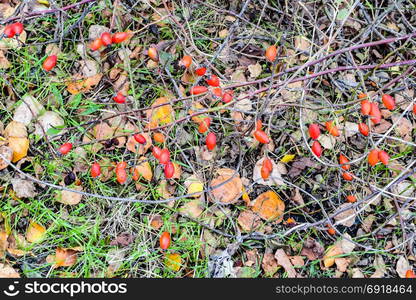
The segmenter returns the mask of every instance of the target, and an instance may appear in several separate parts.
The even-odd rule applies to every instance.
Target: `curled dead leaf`
[[[102,74],[96,74],[96,75],[89,77],[81,79],[77,78],[75,78],[71,80],[66,83],[68,92],[69,92],[74,95],[86,92],[90,90],[96,85],[99,83],[102,77]]]
[[[59,246],[56,250],[55,255],[51,255],[46,258],[47,263],[52,263],[54,267],[69,267],[74,265],[77,261],[77,257],[78,251],[74,249],[59,248]]]
[[[329,247],[326,252],[323,258],[323,261],[325,268],[328,268],[334,265],[336,257],[343,254],[343,251],[339,244],[335,244],[335,245]]]

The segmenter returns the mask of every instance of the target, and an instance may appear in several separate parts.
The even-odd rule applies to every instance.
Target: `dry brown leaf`
[[[383,278],[384,276],[387,271],[386,269],[386,265],[382,256],[380,255],[376,255],[374,261],[373,265],[375,269],[375,272],[369,277],[372,278]]]
[[[296,278],[297,276],[297,274],[289,258],[283,249],[278,249],[275,253],[275,255],[274,256],[277,262],[277,264],[283,267],[287,273],[289,278]]]
[[[302,256],[290,256],[289,258],[291,262],[291,264],[295,267],[300,267],[304,266],[304,260]]]
[[[47,257],[46,261],[49,263],[53,263],[55,268],[56,267],[69,267],[74,265],[77,261],[77,255],[78,251],[73,249],[59,248],[59,246],[56,250],[55,255],[51,255]]]
[[[365,278],[364,274],[363,274],[359,268],[354,268],[353,270],[352,268],[351,274],[352,272],[351,277],[352,278]]]
[[[147,133],[142,133],[146,140],[146,143],[143,145],[139,143],[135,140],[133,136],[130,136],[128,139],[126,146],[128,150],[139,155],[141,155],[145,154],[152,145],[152,140],[149,134]]]
[[[233,203],[237,201],[242,191],[243,185],[238,173],[231,169],[223,168],[225,169],[219,169],[217,172],[219,176],[213,179],[209,185],[214,189],[211,191],[212,197],[214,202],[219,202],[227,204]],[[213,188],[215,186],[219,187]]]
[[[346,210],[342,212],[341,212],[334,217],[338,224],[345,225],[343,226],[349,227],[353,226],[355,222],[356,216],[355,210],[352,208],[350,203],[343,203],[345,204],[341,204],[337,210],[337,211]]]
[[[338,242],[344,254],[349,254],[355,249],[356,245],[353,242],[349,241],[353,239],[352,238],[348,233],[344,233],[342,237],[343,237],[342,240],[341,240]]]
[[[193,101],[189,110],[189,115],[192,115],[196,113],[199,113],[199,111],[203,111],[205,108],[200,102],[194,101]],[[204,119],[208,116],[204,114],[201,114],[194,116],[190,119],[197,124],[198,124],[204,120]]]
[[[190,84],[194,83],[197,77],[194,73],[186,71],[185,71],[182,76],[181,79],[182,82],[186,84]]]
[[[0,258],[2,258],[4,256],[5,252],[8,247],[9,244],[8,239],[8,234],[4,231],[0,231]]]
[[[4,160],[0,155],[0,170],[1,170],[5,169],[8,165],[9,163],[5,161],[12,161],[13,155],[13,150],[9,147],[5,146],[1,146],[0,149],[0,154],[5,157],[6,160]]]
[[[310,44],[307,38],[303,36],[296,36],[295,39],[294,44],[296,49],[304,51],[309,51],[310,45]]]
[[[46,228],[38,223],[31,221],[26,232],[26,238],[28,242],[32,243],[36,243],[42,240],[44,237],[46,233]]]
[[[262,263],[262,267],[267,277],[268,276],[272,276],[276,273],[278,269],[278,265],[274,255],[271,253],[265,253],[263,257]]]
[[[180,178],[182,174],[182,169],[180,165],[175,162],[172,162],[174,167],[174,173],[171,179],[180,179]]]
[[[12,178],[11,181],[13,188],[13,189],[15,193],[18,198],[32,198],[37,195],[35,187],[33,181],[17,178]]]
[[[262,66],[258,63],[247,66],[250,73],[250,77],[252,78],[256,78],[261,75],[262,71]]]
[[[179,209],[179,213],[181,213],[181,214],[195,219],[199,217],[202,214],[203,210],[203,204],[200,199],[195,199],[186,203],[182,206]]]
[[[114,131],[107,123],[103,122],[102,122],[94,126],[94,127],[92,131],[94,137],[99,140],[109,139],[109,138],[113,137],[114,133]]]
[[[37,118],[41,113],[44,113],[45,109],[42,104],[41,105],[37,99],[31,95],[27,94],[22,97],[22,101],[16,108],[13,115],[13,121],[21,122],[22,123],[27,126],[31,122],[33,118]]]
[[[11,64],[6,57],[3,51],[1,49],[0,51],[0,69],[6,69],[10,68]]]
[[[20,138],[26,138],[28,135],[26,126],[23,123],[15,121],[11,121],[6,127],[4,130],[4,135],[6,139],[7,139],[11,137]]]
[[[168,184],[166,180],[161,180],[161,181],[157,188],[157,192],[160,194],[163,199],[168,199],[172,197],[172,196],[168,188]]]
[[[267,221],[277,220],[277,222],[281,222],[283,218],[282,218],[285,208],[285,204],[276,193],[270,190],[261,194],[254,200],[252,210],[260,215],[261,218]]]
[[[407,259],[402,255],[401,255],[397,261],[396,268],[397,274],[398,274],[400,278],[406,278],[406,274],[407,270],[412,269]]]
[[[163,225],[163,221],[161,216],[157,214],[153,215],[150,215],[149,218],[150,225],[153,229],[157,230],[160,229]]]
[[[242,231],[249,232],[256,231],[261,225],[261,221],[260,217],[251,211],[249,210],[245,210],[240,213],[238,218],[237,220],[240,227],[241,227]]]
[[[20,276],[18,272],[10,266],[6,264],[0,263],[0,278],[20,278]]]
[[[372,214],[370,214],[362,221],[362,225],[361,226],[364,231],[368,233],[371,232],[372,225],[375,220],[376,220],[376,216]]]
[[[408,141],[412,140],[411,137],[411,135],[413,127],[412,123],[407,118],[399,116],[400,115],[392,115],[392,119],[393,123],[397,123],[396,127],[395,128],[395,132],[401,136],[404,140]]]
[[[8,2],[10,1],[7,1],[3,3],[0,3],[0,19],[2,19],[4,20],[12,16],[14,16],[13,15],[15,11],[17,6],[15,7],[11,6]]]
[[[78,204],[81,200],[83,195],[75,192],[63,190],[64,191],[58,192],[57,191],[56,201],[67,205],[74,205]],[[73,189],[78,191],[82,191],[82,186],[77,186],[73,187]]]
[[[133,178],[135,180],[139,180],[140,178],[144,178],[145,180],[150,181],[152,180],[153,174],[152,170],[147,158],[144,156],[142,156],[139,160],[139,161],[143,161],[138,163],[140,164],[132,168]]]
[[[226,29],[224,29],[218,32],[218,36],[221,38],[223,38],[227,37],[228,33],[228,30]]]
[[[245,68],[238,67],[231,76],[231,81],[235,83],[242,83],[247,81],[245,75],[244,76],[245,70]]]
[[[96,74],[96,75],[82,79],[76,78],[67,82],[66,85],[67,85],[67,89],[71,94],[75,95],[77,94],[86,92],[90,90],[96,85],[99,83],[102,77],[102,74]]]
[[[291,200],[295,202],[298,206],[304,206],[305,204],[302,196],[298,188],[295,188],[295,190],[291,198]]]
[[[305,255],[309,260],[313,260],[320,259],[323,255],[325,250],[323,246],[318,242],[311,238],[308,238],[305,242],[303,248],[301,252],[301,255]]]
[[[348,266],[350,262],[350,260],[346,258],[335,258],[335,263],[337,267],[337,270],[341,272],[346,272]]]

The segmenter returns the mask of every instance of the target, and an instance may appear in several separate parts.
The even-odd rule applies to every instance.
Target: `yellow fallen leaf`
[[[295,155],[293,154],[286,154],[281,160],[282,163],[288,163],[292,161],[295,157]]]
[[[251,200],[248,193],[246,191],[244,187],[243,186],[243,191],[242,198],[246,205],[247,206],[249,206],[251,202]]]
[[[148,181],[151,181],[153,176],[153,173],[150,165],[147,158],[144,156],[139,159],[140,163],[132,169],[133,177],[134,180],[138,181],[141,177]]]
[[[194,182],[196,183],[192,183],[188,188],[188,194],[195,194],[191,196],[195,198],[196,198],[200,196],[200,194],[204,189],[204,187],[202,183],[200,182]]]
[[[188,190],[187,191],[188,194],[195,194],[190,197],[198,198],[200,196],[204,189],[204,185],[203,184],[196,175],[191,175],[193,176],[189,176],[184,183]]]
[[[38,0],[37,2],[40,4],[42,4],[48,7],[50,6],[49,1],[45,0]]]
[[[13,155],[12,162],[16,162],[23,158],[27,156],[27,154],[29,147],[29,141],[27,138],[17,137],[9,137],[8,142],[9,140],[9,145],[8,145],[13,151]]]
[[[96,75],[82,79],[75,79],[71,80],[66,83],[67,87],[67,89],[71,94],[75,95],[77,94],[86,92],[99,83],[102,77],[102,74],[96,74]]]
[[[26,238],[28,242],[32,243],[36,243],[40,241],[44,238],[46,232],[46,228],[43,226],[39,224],[32,221],[29,225],[26,234]]]
[[[252,209],[254,212],[258,213],[261,218],[267,221],[272,221],[278,219],[279,223],[282,219],[282,216],[284,212],[285,208],[285,204],[276,193],[270,190],[259,195],[255,200]]]
[[[173,109],[171,105],[169,104],[164,105],[159,107],[155,107],[162,104],[169,103],[169,99],[166,97],[160,97],[155,100],[155,102],[151,105],[152,109],[148,110],[147,113],[150,120],[153,127],[150,128],[152,128],[157,127],[153,124],[163,125],[171,123],[173,120]]]
[[[337,244],[334,245],[329,247],[326,252],[323,258],[323,262],[325,267],[328,268],[334,265],[336,257],[342,254],[343,254],[342,248]]]
[[[176,253],[170,254],[169,252],[165,257],[165,266],[169,269],[176,272],[180,270],[182,262],[182,260],[180,254]]]

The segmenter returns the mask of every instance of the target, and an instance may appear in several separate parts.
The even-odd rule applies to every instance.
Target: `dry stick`
[[[92,2],[96,2],[98,0],[83,0],[81,1],[61,8],[51,9],[33,12],[24,16],[26,18],[24,19],[29,19],[33,17],[60,12],[68,10],[84,4]],[[16,16],[5,20],[1,22],[0,23],[0,24],[4,24],[17,20],[21,18],[20,16]]]

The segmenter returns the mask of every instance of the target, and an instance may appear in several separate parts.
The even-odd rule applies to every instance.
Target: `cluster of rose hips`
[[[381,122],[382,115],[378,103],[369,101],[366,94],[360,94],[358,99],[361,99],[361,112],[363,116],[369,116],[372,123],[377,124]],[[317,140],[320,135],[320,128],[318,124],[311,123],[308,128],[309,134],[314,141],[311,148],[314,154],[319,158],[322,154],[322,148],[320,144]],[[388,165],[390,158],[386,151],[374,149],[369,152],[368,161],[371,166],[375,166],[380,160],[384,165]],[[395,107],[395,99],[391,96],[385,93],[382,97],[383,105],[389,110],[393,110]],[[332,135],[336,137],[340,135],[338,128],[334,125],[332,121],[329,121],[325,123],[326,130]],[[350,167],[348,158],[341,154],[340,153],[339,161],[343,170],[348,171]],[[358,124],[358,129],[361,134],[368,137],[370,131],[368,125],[363,122]],[[345,180],[349,181],[353,179],[351,172],[343,172],[342,176]]]
[[[104,46],[104,47],[108,46],[112,44],[117,44],[121,43],[126,40],[129,36],[130,35],[126,32],[119,32],[115,33],[112,35],[108,32],[103,32],[99,38],[97,38],[90,43],[89,47],[92,51],[96,51],[100,49],[100,48]]]

